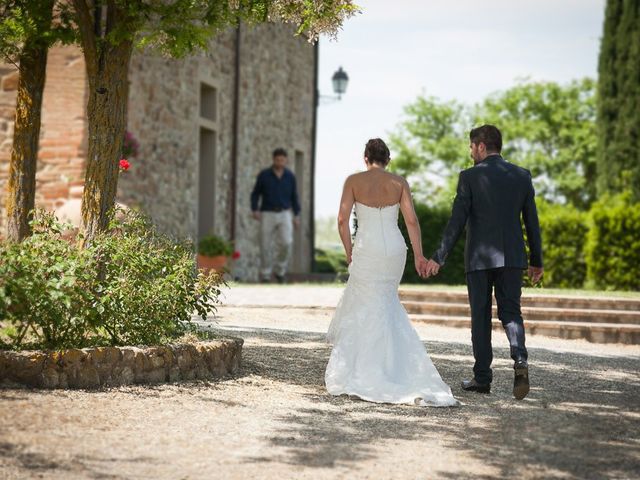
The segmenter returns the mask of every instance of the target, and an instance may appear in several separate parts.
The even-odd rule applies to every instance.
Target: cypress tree
[[[604,28],[599,59],[598,106],[598,194],[615,193],[625,189],[630,189],[635,200],[640,200],[640,0],[607,0],[605,13]]]

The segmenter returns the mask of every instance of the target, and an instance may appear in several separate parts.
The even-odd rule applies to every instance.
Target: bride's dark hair
[[[365,147],[364,156],[368,159],[369,163],[375,163],[385,167],[389,163],[390,159],[390,152],[386,144],[383,140],[379,138],[375,138],[368,141]]]

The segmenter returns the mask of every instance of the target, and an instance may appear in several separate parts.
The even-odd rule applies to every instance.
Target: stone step
[[[566,339],[583,339],[595,343],[609,343],[640,344],[640,325],[581,322],[566,322],[525,320],[526,335],[541,335]],[[446,317],[435,315],[411,314],[410,319],[414,322],[451,327],[466,328],[470,337],[470,319],[466,317],[454,316]],[[502,331],[502,324],[497,320],[492,320],[492,329]]]
[[[640,298],[612,297],[605,297],[597,296],[591,297],[579,296],[532,294],[522,294],[522,307],[528,307],[578,309],[616,310],[640,312]],[[461,303],[468,304],[467,291],[445,291],[401,289],[399,293],[402,301],[422,302]]]
[[[522,315],[525,320],[597,323],[628,324],[640,324],[640,312],[607,310],[582,309],[545,308],[539,307],[522,307]],[[468,305],[460,303],[422,302],[412,302],[402,301],[404,306],[409,314],[425,314],[445,316],[470,316],[470,309]],[[497,319],[497,308],[494,301],[492,315]]]

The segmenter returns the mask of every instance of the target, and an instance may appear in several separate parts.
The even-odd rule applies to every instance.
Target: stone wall
[[[87,146],[86,123],[87,84],[82,53],[76,47],[56,47],[49,50],[47,74],[43,99],[42,122],[40,136],[40,146],[36,179],[36,206],[52,210],[61,206],[70,198],[81,198],[84,175],[84,161]],[[13,134],[18,75],[14,65],[0,65],[0,228],[4,232],[5,224],[5,201]]]
[[[310,270],[311,256],[311,225],[313,220],[310,216],[311,160],[314,84],[314,47],[300,37],[294,37],[290,27],[261,26],[243,29],[242,42],[240,105],[239,160],[240,166],[238,180],[237,246],[243,255],[238,262],[237,271],[244,278],[257,280],[259,265],[259,225],[250,215],[250,205],[249,196],[259,171],[271,164],[271,153],[275,147],[283,147],[289,151],[289,165],[298,177],[301,194],[301,229],[294,233],[296,245],[291,267],[294,271],[306,272]],[[301,169],[296,167],[296,150],[302,155]]]
[[[216,133],[215,176],[212,180],[214,211],[213,233],[231,239],[231,192],[236,36],[234,29],[217,36],[207,52],[182,60],[172,60],[146,54],[135,55],[132,60],[130,82],[129,129],[140,142],[140,151],[129,172],[121,176],[117,199],[126,205],[143,207],[163,230],[176,235],[198,238],[199,170],[199,136],[201,127],[211,129]],[[291,168],[299,178],[303,213],[301,229],[296,232],[296,251],[292,260],[292,270],[309,271],[311,260],[311,219],[309,213],[312,175],[311,166],[314,79],[313,74],[314,48],[302,38],[294,36],[292,27],[280,25],[265,25],[252,28],[242,25],[240,40],[240,77],[238,151],[238,172],[236,198],[236,247],[241,253],[240,261],[235,262],[233,275],[244,280],[256,280],[258,276],[259,254],[259,224],[251,218],[249,196],[259,171],[271,164],[272,149],[282,146],[289,151]],[[215,122],[203,120],[200,115],[200,86],[203,82],[217,90],[217,112]],[[296,151],[301,159],[296,164]]]
[[[0,351],[0,385],[18,385],[42,388],[93,388],[118,385],[156,383],[198,379],[213,379],[235,372],[240,368],[243,339],[226,339],[205,342],[172,344],[154,347],[102,347],[78,349],[70,349],[62,351]]]
[[[133,158],[131,170],[120,177],[118,199],[125,204],[143,207],[163,230],[181,236],[197,237],[197,225],[199,154],[200,82],[215,85],[219,90],[217,137],[215,219],[215,233],[229,238],[228,195],[228,191],[232,135],[234,32],[227,32],[214,39],[210,52],[181,60],[174,60],[146,54],[133,55],[131,67],[128,121],[128,129],[140,141],[140,150],[137,158]]]
[[[231,197],[235,70],[237,33],[234,28],[215,37],[207,52],[178,60],[138,52],[132,57],[129,89],[128,128],[141,145],[137,157],[130,158],[131,168],[120,177],[116,199],[122,204],[143,208],[163,231],[179,237],[199,238],[198,224],[200,197],[200,135],[203,128],[215,135],[215,173],[209,184],[205,175],[204,188],[210,190],[211,200],[206,202],[206,209],[212,204],[213,232],[230,240],[234,221],[236,246],[242,255],[233,268],[233,275],[244,280],[257,280],[259,264],[259,224],[251,218],[249,197],[258,172],[271,164],[271,153],[277,146],[289,150],[290,167],[297,175],[302,207],[302,228],[295,232],[295,250],[292,262],[292,271],[308,272],[311,264],[311,161],[314,85],[314,48],[304,38],[295,36],[293,27],[273,24],[254,27],[241,26],[238,125],[238,172],[236,198]],[[79,211],[86,150],[86,116],[87,87],[81,51],[75,47],[55,47],[50,53],[45,90],[41,147],[37,180],[37,204],[50,209],[58,208],[68,199],[74,199],[66,206]],[[4,197],[11,142],[17,76],[13,67],[0,67],[0,188]],[[201,114],[201,84],[215,92],[215,119],[203,118]],[[232,204],[235,200],[237,217],[232,218]]]

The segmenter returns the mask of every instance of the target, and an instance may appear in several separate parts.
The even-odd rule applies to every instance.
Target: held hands
[[[528,271],[528,275],[530,279],[533,284],[536,284],[540,281],[543,276],[544,271],[543,267],[537,267],[529,266]]]
[[[260,211],[252,211],[252,217],[256,220],[260,220],[261,218],[261,216]]]
[[[298,229],[300,226],[300,220],[299,216],[294,216],[293,221],[293,225],[295,229]]]
[[[421,256],[415,256],[414,260],[415,264],[415,267],[416,271],[421,278],[425,278],[426,274],[426,271],[428,262],[424,256],[420,255]]]
[[[426,270],[426,278],[437,275],[439,272],[440,266],[438,263],[431,259],[429,259],[427,263]]]
[[[440,268],[439,264],[433,260],[427,260],[424,256],[420,256],[415,258],[415,266],[416,270],[420,277],[424,278],[428,278],[437,274]]]

